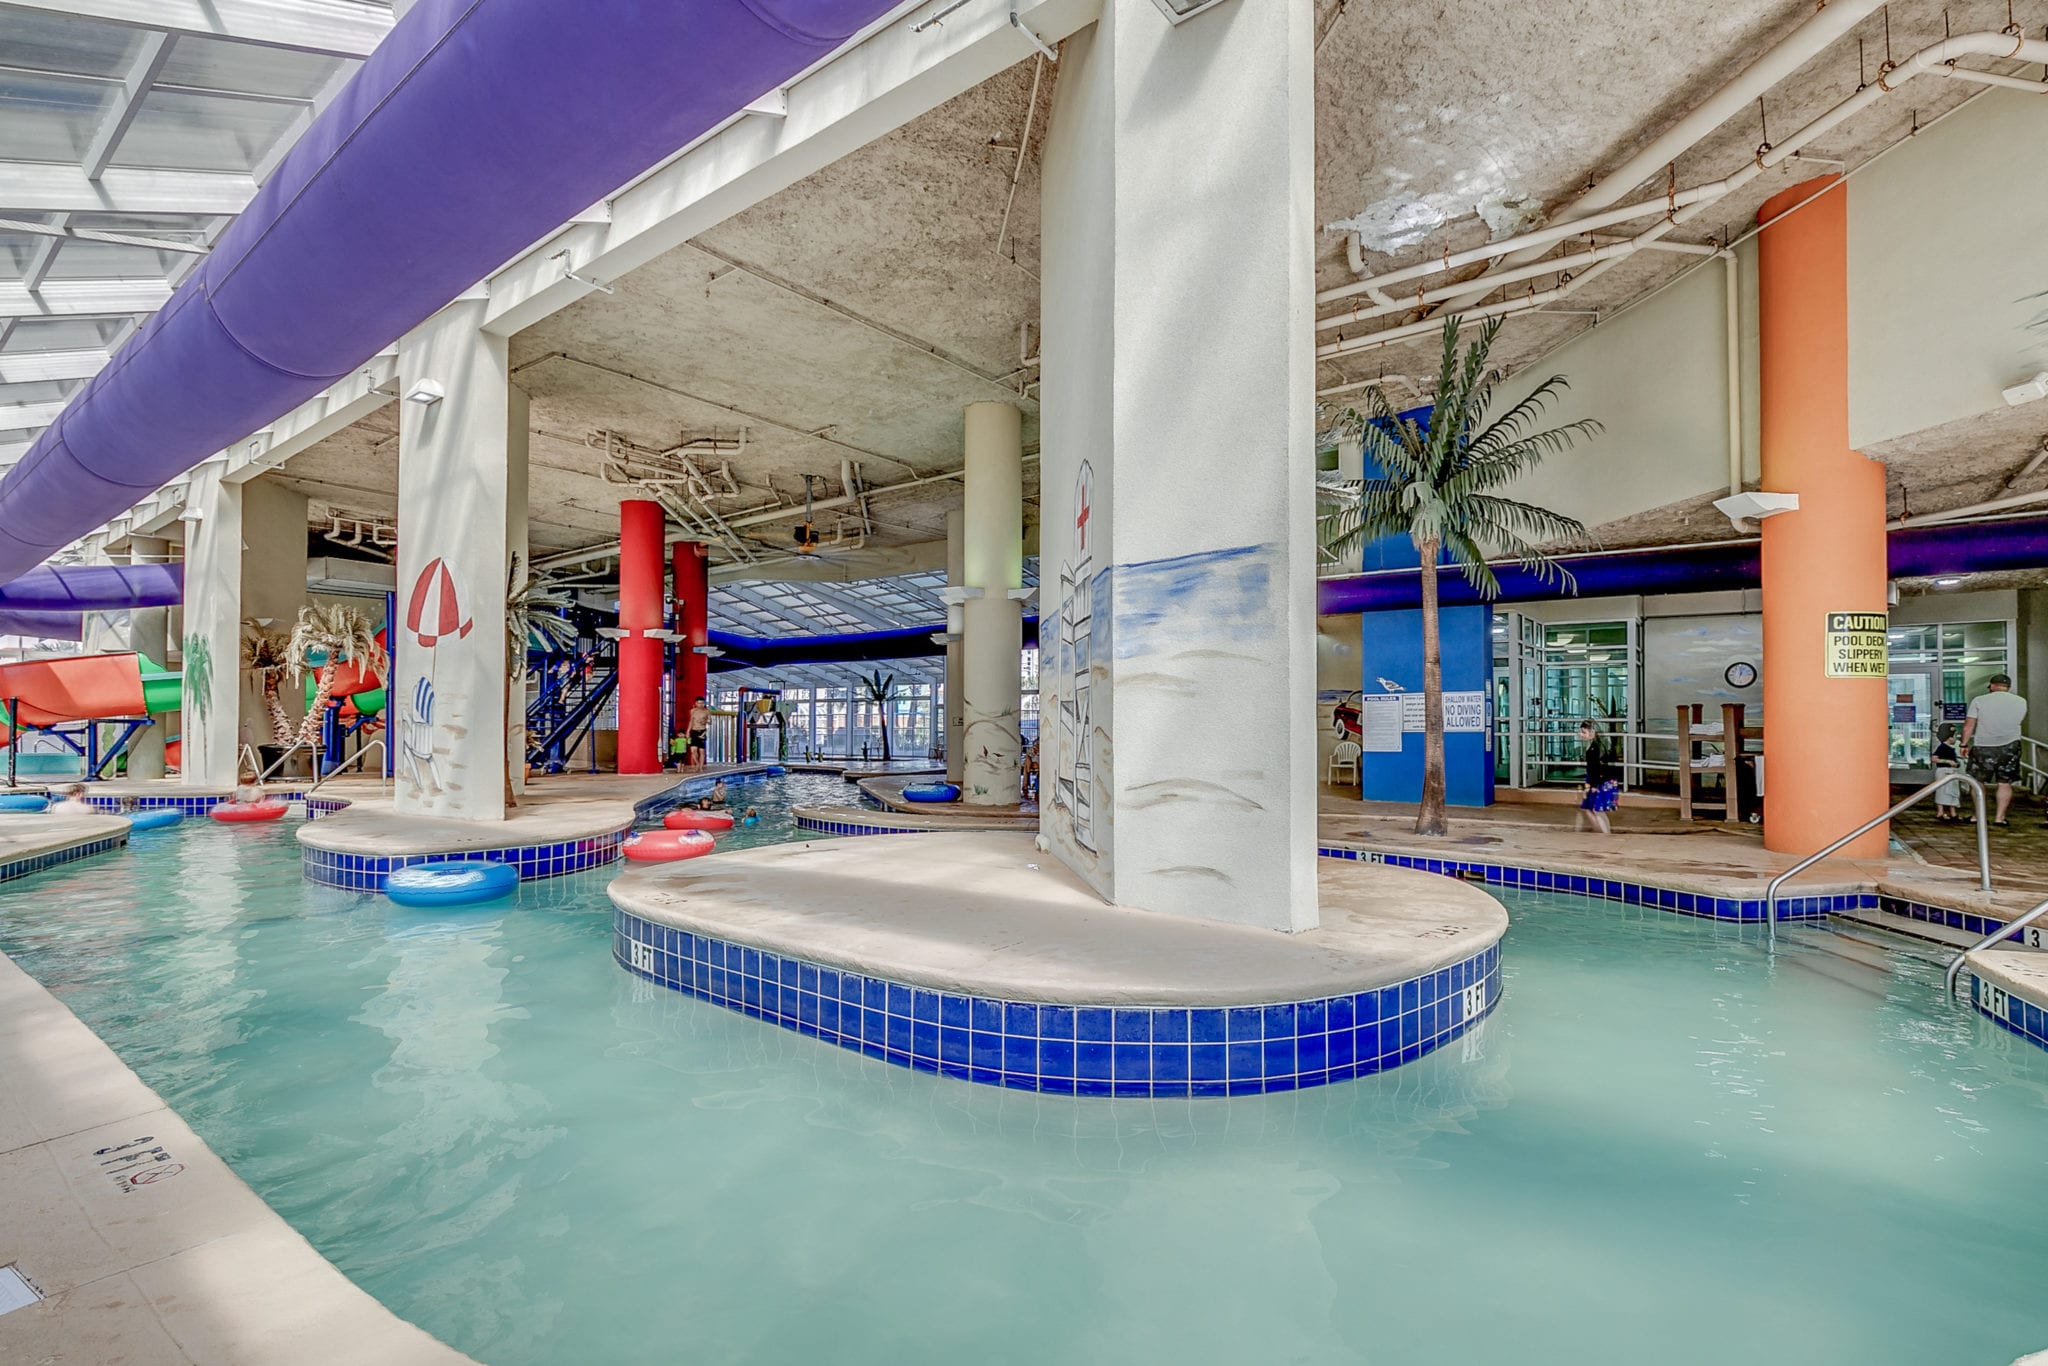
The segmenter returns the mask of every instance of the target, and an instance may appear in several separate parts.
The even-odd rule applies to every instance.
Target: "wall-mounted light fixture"
[[[430,406],[443,400],[445,393],[443,387],[439,382],[429,379],[416,382],[404,395],[405,401],[426,406]]]
[[[1155,0],[1155,2],[1173,24],[1177,25],[1204,12],[1222,4],[1225,0]]]

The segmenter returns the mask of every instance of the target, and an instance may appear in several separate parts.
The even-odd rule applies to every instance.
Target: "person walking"
[[[2012,693],[2010,676],[1998,672],[1987,681],[1987,691],[1969,702],[1960,745],[1970,773],[1987,787],[1996,786],[1994,826],[2009,829],[2008,815],[2015,784],[2021,773],[2022,727],[2028,708],[2026,700]]]
[[[1581,800],[1575,820],[1575,829],[1584,830],[1589,827],[1604,835],[1611,834],[1610,813],[1617,808],[1620,790],[1619,773],[1601,727],[1592,720],[1581,721],[1578,732],[1583,748],[1585,771]]]

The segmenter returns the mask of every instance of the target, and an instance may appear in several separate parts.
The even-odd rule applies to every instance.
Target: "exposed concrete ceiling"
[[[780,508],[718,559],[761,557],[763,576],[853,575],[861,564],[929,563],[958,483],[932,482],[818,514],[819,533],[841,545],[794,567],[786,555],[810,474],[817,499],[844,495],[846,473],[871,490],[958,468],[964,405],[996,398],[1024,409],[1027,450],[1035,447],[1037,406],[1025,357],[1037,347],[1040,149],[1059,68],[1029,60],[617,281],[615,295],[593,294],[512,339],[517,382],[533,396],[532,540],[537,557],[615,538],[617,502],[638,492],[605,478],[607,441],[643,472],[689,442],[721,493],[709,502],[723,519]],[[1426,6],[1319,0],[1317,218],[1422,225],[1411,241],[1367,256],[1373,267],[1409,264],[1536,221],[1656,135],[1813,12],[1813,0],[1589,0],[1509,6],[1466,0]],[[395,414],[389,409],[291,462],[282,478],[342,513],[395,513]],[[1916,511],[1921,477],[1945,481],[1927,498],[1969,502],[2022,457],[1972,423],[1924,436],[1927,449],[1883,451]],[[1967,96],[1970,88],[1930,79],[1836,131],[1814,151],[1857,165]],[[1835,45],[1763,100],[1772,134],[1796,127],[1857,88],[1855,37]],[[1604,275],[1568,306],[1609,313],[1697,262],[1645,252]],[[1724,175],[1753,158],[1764,133],[1755,109],[1731,119],[1679,163],[1681,185]],[[1677,238],[1698,242],[1744,227],[1766,195],[1833,165],[1818,160],[1769,172]],[[1700,499],[1601,532],[1613,543],[1722,536],[1727,523]],[[1499,360],[1526,365],[1593,321],[1576,313],[1515,319],[1502,333]],[[1431,369],[1426,340],[1322,366],[1321,384]],[[1934,0],[1903,0],[1891,6],[1892,50],[1900,57],[1942,36],[1943,10]],[[1951,0],[1955,30],[2003,26],[2004,0]],[[1318,241],[1318,286],[1351,280],[1340,232]],[[1883,56],[1881,19],[1862,25],[1866,76]],[[1983,472],[1959,479],[1955,450],[1985,449]],[[2037,29],[2048,0],[2026,0],[2019,19]]]

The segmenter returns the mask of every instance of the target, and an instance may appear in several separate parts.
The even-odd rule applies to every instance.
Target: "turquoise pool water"
[[[728,811],[737,819],[752,807],[760,818],[755,826],[737,825],[730,831],[716,833],[720,849],[730,851],[786,841],[804,833],[796,830],[791,812],[792,806],[870,805],[855,786],[836,774],[790,773],[783,776],[744,778],[728,784]],[[681,802],[650,806],[651,814],[639,822],[641,828],[660,828],[660,814]]]
[[[905,1072],[658,989],[611,964],[605,871],[528,885],[514,902],[463,914],[424,913],[302,882],[290,829],[183,828],[0,890],[0,945],[108,1039],[254,1187],[351,1276],[402,1314],[492,1366],[690,1363],[1441,1363],[2002,1363],[2048,1342],[2040,1291],[2048,1250],[2048,1056],[1940,1000],[1938,972],[1914,964],[1899,977],[1812,947],[1807,929],[1767,960],[1752,930],[1548,894],[1512,893],[1504,1002],[1475,1035],[1411,1066],[1363,1082],[1235,1101],[1082,1101],[998,1091]]]

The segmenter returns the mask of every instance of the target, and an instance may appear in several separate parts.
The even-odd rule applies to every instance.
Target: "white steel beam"
[[[291,411],[267,428],[229,448],[223,483],[243,483],[279,467],[291,458],[394,401],[398,382],[396,350],[379,354],[357,372]]]
[[[62,280],[45,282],[40,289],[31,291],[18,281],[0,281],[0,318],[40,317],[148,313],[162,307],[171,293],[169,282],[161,280],[115,278],[100,280]]]
[[[143,96],[154,82],[171,53],[174,36],[153,31],[144,35],[136,56],[122,77],[120,93],[94,132],[92,140],[81,159],[82,168],[89,180],[97,181],[106,170],[120,141],[134,120]]]
[[[26,290],[33,292],[40,288],[65,239],[58,234],[36,241],[23,268],[20,283]],[[54,227],[62,228],[68,225],[70,214],[57,214],[54,220]]]
[[[60,399],[34,403],[10,404],[0,404],[0,430],[39,430],[53,422],[66,405],[67,400]]]
[[[1013,19],[1052,44],[1097,19],[1102,0],[1018,0],[1014,7],[989,2],[950,17],[943,26],[918,34],[905,15],[786,86],[783,118],[735,117],[660,168],[609,199],[610,222],[580,222],[564,228],[491,277],[485,330],[510,336],[586,295],[591,289],[567,273],[607,283],[1031,56],[1034,48]]]
[[[390,11],[349,0],[4,0],[0,8],[88,18],[133,27],[222,38],[357,59],[369,54],[395,22]]]
[[[0,353],[0,383],[22,383],[87,379],[98,373],[110,357],[110,350],[97,348],[62,351]]]
[[[254,177],[229,173],[173,171],[117,167],[107,168],[96,181],[79,165],[0,160],[0,210],[41,213],[107,212],[111,213],[220,215],[241,213],[258,189]]]

